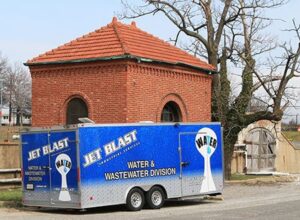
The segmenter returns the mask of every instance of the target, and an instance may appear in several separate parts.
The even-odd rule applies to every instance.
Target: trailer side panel
[[[134,187],[138,187],[146,191],[150,189],[153,185],[159,185],[165,190],[168,198],[177,198],[194,195],[200,195],[216,193],[221,193],[223,186],[223,173],[221,130],[220,124],[165,125],[163,124],[154,125],[103,126],[79,127],[80,151],[81,199],[82,207],[86,208],[90,207],[120,204],[125,204],[128,191]]]

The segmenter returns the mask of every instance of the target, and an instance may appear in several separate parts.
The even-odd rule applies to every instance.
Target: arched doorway
[[[76,124],[81,122],[77,118],[88,117],[88,108],[86,104],[82,99],[78,98],[74,98],[70,100],[67,106],[66,124]]]
[[[272,134],[271,133],[271,132],[264,128],[257,128],[252,130],[251,130],[247,136],[245,141],[247,152],[247,172],[253,172],[274,171],[275,169],[275,156],[276,158],[275,152],[276,140]]]
[[[178,104],[172,101],[168,102],[167,102],[163,108],[163,109],[161,113],[161,122],[181,122],[182,120],[182,115],[179,107]]]

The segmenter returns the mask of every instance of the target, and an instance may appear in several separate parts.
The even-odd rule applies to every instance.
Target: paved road
[[[176,219],[180,220],[197,219],[258,219],[271,220],[282,219],[286,220],[295,219],[300,219],[300,184],[299,183],[290,183],[282,184],[253,186],[237,185],[226,185],[224,192],[224,201],[210,200],[193,200],[177,202],[169,202],[165,204],[165,207],[159,210],[149,210],[145,209],[139,212],[127,212],[123,206],[108,207],[102,208],[92,209],[82,213],[81,212],[52,210],[22,209],[0,209],[0,219],[23,219],[50,220],[85,219],[91,220],[96,219],[103,219],[107,220],[114,219],[130,220],[137,219]]]
[[[294,148],[295,147],[298,149],[300,149],[300,141],[294,141],[292,143],[294,144]]]

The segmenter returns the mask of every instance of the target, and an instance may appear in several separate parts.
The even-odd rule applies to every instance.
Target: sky
[[[33,0],[19,1],[21,0],[14,0],[4,1],[1,2],[0,25],[0,51],[2,55],[8,59],[10,63],[20,62],[23,63],[32,58],[38,55],[70,41],[85,34],[108,24],[117,13],[122,11],[122,5],[120,0],[53,0],[49,1]],[[272,17],[277,19],[269,29],[269,33],[276,36],[280,42],[293,39],[292,33],[281,31],[290,27],[293,18],[300,23],[300,0],[290,0],[289,3],[281,7],[267,12]],[[138,27],[162,39],[167,40],[176,34],[176,28],[163,16],[158,14],[157,16],[147,16],[136,20]],[[298,110],[291,110],[292,114],[300,113]],[[139,2],[143,0],[132,0],[132,2]],[[126,24],[131,22],[123,20]]]
[[[10,61],[17,62],[23,62],[67,42],[110,23],[115,15],[122,10],[122,6],[119,0],[53,0],[49,1],[29,0],[24,1],[16,0],[10,0],[1,2],[0,25],[1,29],[0,40],[0,50],[3,56],[7,57]],[[165,18],[160,16],[158,17],[147,17],[137,20],[137,25],[142,29],[166,40],[176,32],[170,23],[161,21]],[[130,21],[123,21],[126,23],[130,23]]]

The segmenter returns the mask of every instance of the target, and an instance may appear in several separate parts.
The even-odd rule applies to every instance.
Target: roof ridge
[[[116,17],[113,17],[112,25],[114,32],[115,32],[118,39],[120,43],[122,48],[125,55],[128,54],[130,54],[130,52],[127,45],[126,44],[126,43],[122,36],[121,31],[119,31],[117,27],[118,27],[119,23],[121,26],[122,24],[118,22]]]

